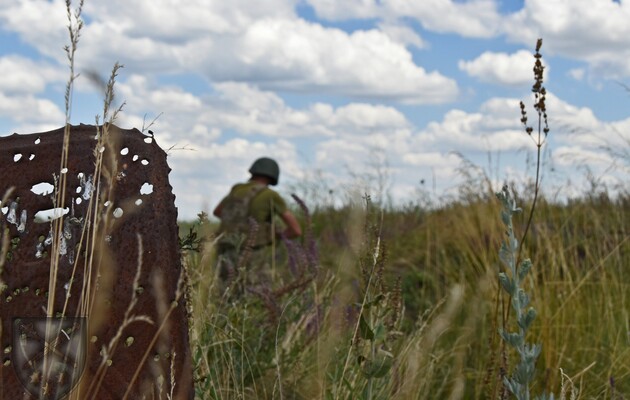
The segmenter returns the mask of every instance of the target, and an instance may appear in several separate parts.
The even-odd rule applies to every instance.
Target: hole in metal
[[[124,213],[122,209],[120,208],[116,208],[113,213],[113,215],[115,218],[119,218],[122,217],[123,213]]]
[[[41,182],[32,186],[31,191],[32,192],[38,195],[43,195],[45,196],[51,193],[53,193],[54,189],[53,185],[47,182]]]
[[[145,182],[142,187],[141,186],[140,193],[143,195],[147,195],[152,193],[153,191],[153,185],[149,183]]]
[[[45,210],[39,210],[35,215],[35,222],[46,222],[54,220],[59,218],[64,215],[68,214],[70,208],[64,208],[56,207],[58,208],[53,208]]]

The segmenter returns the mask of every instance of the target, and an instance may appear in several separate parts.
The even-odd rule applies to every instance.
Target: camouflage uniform
[[[229,194],[221,202],[221,223],[218,233],[221,235],[217,244],[219,276],[220,276],[223,290],[235,280],[237,284],[236,291],[241,293],[245,284],[256,285],[270,280],[270,266],[271,256],[270,245],[274,243],[275,237],[274,217],[286,211],[287,205],[279,194],[265,185],[251,181],[233,186]]]

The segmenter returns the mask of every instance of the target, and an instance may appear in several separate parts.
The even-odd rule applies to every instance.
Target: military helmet
[[[255,161],[250,168],[249,171],[252,175],[259,175],[267,177],[271,179],[270,185],[276,185],[278,182],[280,172],[279,167],[276,161],[270,158],[266,157],[261,157]]]

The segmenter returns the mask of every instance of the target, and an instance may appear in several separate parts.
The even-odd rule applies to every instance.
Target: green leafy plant
[[[503,327],[499,330],[503,341],[516,350],[520,361],[513,367],[512,375],[503,377],[503,383],[506,389],[519,400],[530,400],[530,387],[534,380],[536,372],[536,361],[541,352],[541,346],[537,344],[531,344],[527,342],[526,335],[537,315],[536,310],[530,306],[530,297],[521,286],[533,266],[530,259],[520,260],[524,241],[532,224],[535,209],[539,195],[541,167],[541,151],[549,132],[546,107],[546,90],[543,85],[544,69],[541,59],[540,49],[542,45],[542,39],[538,39],[535,48],[534,81],[532,89],[534,96],[534,107],[538,117],[537,130],[527,124],[528,120],[524,103],[520,101],[521,120],[526,132],[533,139],[537,150],[533,200],[525,228],[520,241],[516,238],[513,223],[513,216],[522,211],[518,206],[507,185],[503,186],[502,190],[496,194],[502,206],[501,219],[506,229],[506,237],[500,248],[499,257],[506,269],[499,273],[499,282],[504,291],[508,294],[516,323],[516,330],[508,331],[506,327],[508,321],[504,320]],[[552,393],[550,396],[542,395],[538,398],[542,400],[555,398]],[[504,316],[509,318],[509,308]]]
[[[506,272],[499,272],[499,279],[501,286],[511,299],[512,308],[515,312],[516,328],[513,332],[500,329],[500,334],[504,341],[517,351],[519,362],[514,368],[512,375],[504,378],[504,383],[507,389],[519,400],[530,400],[530,387],[534,380],[536,371],[536,362],[542,347],[538,344],[531,344],[527,342],[526,335],[537,314],[535,309],[530,306],[530,298],[521,285],[527,276],[532,267],[532,260],[526,259],[517,264],[519,244],[514,232],[513,223],[513,216],[521,211],[506,185],[501,192],[496,194],[502,205],[501,219],[506,229],[506,238],[501,247],[499,255],[506,268]],[[543,395],[538,399],[554,399],[553,395],[549,396]]]

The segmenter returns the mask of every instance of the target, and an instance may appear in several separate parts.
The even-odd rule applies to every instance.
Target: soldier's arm
[[[287,227],[283,233],[286,238],[292,239],[301,236],[302,232],[301,226],[293,214],[288,210],[287,210],[280,214],[281,218]]]

